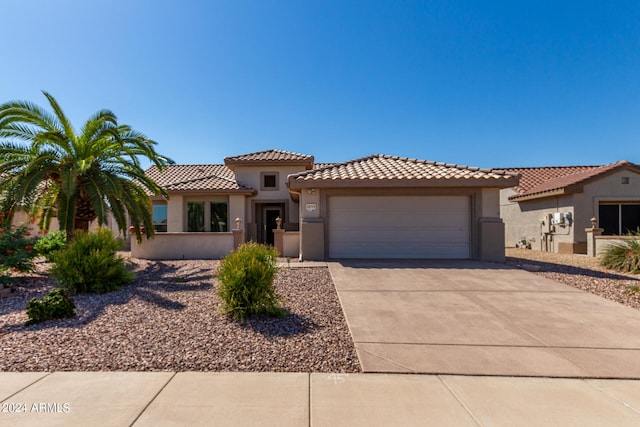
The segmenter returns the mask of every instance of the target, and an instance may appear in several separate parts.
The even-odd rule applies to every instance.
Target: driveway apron
[[[328,262],[328,264],[364,372],[387,372],[482,375],[602,378],[640,378],[640,311],[622,305],[531,273],[499,264],[470,261],[349,261]]]

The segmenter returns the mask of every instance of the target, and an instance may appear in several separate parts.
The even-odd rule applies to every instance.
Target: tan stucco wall
[[[46,235],[43,231],[39,229],[37,223],[30,222],[27,213],[19,209],[14,215],[12,223],[14,226],[27,225],[30,233],[32,237],[40,237]],[[128,236],[126,232],[120,232],[113,216],[109,214],[106,224],[101,227],[110,229],[116,237],[120,237],[128,241]],[[48,230],[50,232],[59,230],[58,218],[52,218],[50,226]],[[96,220],[90,223],[89,230],[96,230],[99,226]]]
[[[237,228],[235,222],[236,218],[240,218],[242,222],[240,225],[241,229],[245,229],[246,221],[245,205],[245,201],[246,197],[243,195],[230,195],[228,203],[229,203],[229,230]]]
[[[298,204],[292,201],[286,185],[288,175],[301,172],[305,169],[301,166],[280,166],[276,167],[262,166],[235,166],[235,171],[236,179],[240,184],[251,187],[257,191],[256,195],[251,197],[247,197],[245,208],[247,222],[252,223],[256,222],[252,207],[255,202],[264,202],[285,203],[289,210],[285,213],[287,222],[298,224]],[[262,189],[262,175],[265,173],[277,173],[278,177],[278,185],[277,189]]]
[[[603,252],[607,249],[608,246],[613,245],[619,245],[624,244],[624,242],[631,239],[630,237],[620,236],[595,236],[595,252],[596,256],[601,256]]]
[[[500,189],[496,188],[482,188],[481,193],[482,198],[481,209],[482,209],[481,214],[482,217],[500,217]]]
[[[218,259],[223,257],[233,250],[234,245],[232,232],[224,233],[156,233],[152,239],[144,239],[140,245],[133,241],[131,245],[131,254],[133,258],[150,259]]]
[[[167,201],[167,232],[183,232],[184,214],[184,197],[180,194],[171,194],[170,198]]]
[[[584,186],[584,193],[576,196],[576,211],[578,215],[576,222],[581,229],[581,233],[577,233],[578,241],[586,241],[586,234],[583,229],[590,227],[590,221],[591,217],[596,217],[599,221],[599,203],[607,201],[618,202],[631,201],[640,202],[640,175],[629,171],[620,171],[590,183]],[[629,184],[621,184],[621,177],[629,177]]]
[[[300,237],[300,232],[285,232],[283,236],[283,256],[293,258],[298,258],[300,251],[300,245],[299,241]]]
[[[37,223],[32,223],[29,221],[29,217],[27,213],[21,210],[17,210],[14,214],[12,222],[13,226],[27,225],[30,233],[32,237],[38,237],[44,235],[44,234],[38,227]],[[55,231],[59,230],[59,226],[57,218],[52,218],[50,226],[48,231]]]
[[[574,241],[574,233],[576,229],[575,216],[573,205],[574,195],[553,196],[548,198],[517,202],[508,201],[508,197],[516,193],[511,189],[502,189],[500,200],[500,208],[501,216],[505,224],[505,239],[504,243],[506,247],[514,247],[521,238],[532,239],[532,249],[558,252],[559,243],[570,243]],[[545,236],[541,222],[546,215],[556,212],[571,213],[575,219],[572,225],[561,226],[556,224],[555,230]]]

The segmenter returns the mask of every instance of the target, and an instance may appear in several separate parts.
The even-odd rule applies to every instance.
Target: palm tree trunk
[[[76,206],[74,220],[74,230],[80,230],[85,232],[89,232],[89,226],[91,221],[95,220],[97,217],[95,210],[92,205],[90,201],[83,198],[79,197],[76,202]]]

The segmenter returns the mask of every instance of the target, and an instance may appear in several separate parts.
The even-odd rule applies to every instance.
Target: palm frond
[[[58,122],[59,122],[67,138],[73,142],[76,140],[75,131],[73,127],[66,116],[58,103],[54,97],[46,91],[41,91],[48,100],[53,110]]]
[[[52,115],[37,105],[27,101],[12,101],[4,104],[0,106],[0,128],[3,128],[7,125],[14,122],[20,122],[32,124],[46,131],[62,131],[63,128],[54,115]]]
[[[134,223],[144,225],[148,235],[153,233],[150,194],[169,195],[145,174],[140,159],[147,158],[160,169],[174,161],[155,152],[156,142],[127,125],[118,124],[116,115],[108,110],[101,110],[92,115],[83,125],[80,134],[76,134],[69,120],[53,96],[43,90],[53,114],[29,102],[13,101],[0,106],[0,194],[42,213],[39,226],[48,227],[52,217],[57,214],[61,230],[72,231],[78,215],[79,224],[86,225],[87,218],[95,216],[101,224],[106,221],[108,210],[112,212],[121,231],[125,229],[128,215]]]

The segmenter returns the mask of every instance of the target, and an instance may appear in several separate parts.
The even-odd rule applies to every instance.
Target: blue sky
[[[121,120],[159,142],[158,151],[181,163],[222,163],[223,157],[274,148],[315,155],[318,162],[343,161],[378,153],[486,167],[603,164],[625,159],[640,164],[640,1],[356,1],[344,0],[222,1],[112,0],[108,2],[26,0],[4,2],[0,16],[3,58],[0,73],[0,102],[19,99],[46,105],[41,89],[53,94],[76,126],[102,107],[113,110]]]

